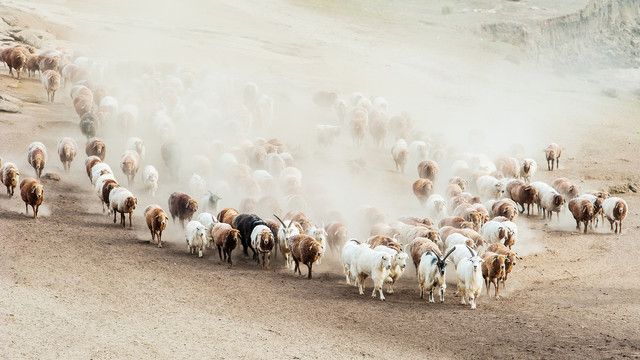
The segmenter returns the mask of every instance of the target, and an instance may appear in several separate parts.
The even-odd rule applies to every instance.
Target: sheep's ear
[[[309,247],[309,251],[313,250],[313,245],[310,245]]]
[[[32,187],[32,188],[31,192],[34,193],[36,192],[36,186],[35,183]]]
[[[497,260],[499,256],[500,255],[494,255],[493,257],[493,261]]]

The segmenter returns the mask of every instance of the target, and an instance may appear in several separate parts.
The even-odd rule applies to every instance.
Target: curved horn
[[[450,248],[448,252],[445,255],[442,260],[442,262],[446,261],[446,260],[450,254],[454,252],[456,248],[455,247],[451,247],[453,248]]]
[[[218,220],[212,215],[214,214],[210,214],[210,215],[212,219],[213,223],[218,223]]]
[[[477,256],[473,253],[473,249],[466,244],[465,245],[466,247],[469,251],[471,255],[471,257]]]
[[[407,247],[409,247],[409,252],[411,249],[411,243],[407,244],[406,244],[403,249],[404,252],[407,253],[408,253],[407,251]]]
[[[277,215],[273,214],[276,219],[280,221],[280,222],[284,228],[288,228],[287,227],[284,223]]]

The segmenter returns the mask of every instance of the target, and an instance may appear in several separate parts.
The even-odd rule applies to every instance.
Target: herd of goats
[[[1,50],[0,57],[9,68],[9,74],[27,72],[29,77],[38,72],[51,103],[57,90],[69,88],[80,131],[86,138],[86,172],[105,211],[125,228],[127,213],[130,227],[139,200],[132,192],[136,177],[141,177],[145,193],[155,199],[161,172],[168,175],[164,187],[175,186],[187,174],[191,194],[205,197],[196,199],[178,190],[169,194],[167,212],[158,203],[144,207],[144,216],[153,242],[162,248],[162,234],[171,218],[183,227],[188,251],[201,257],[206,248],[217,249],[221,260],[232,266],[232,251],[240,244],[245,254],[270,269],[271,255],[279,251],[286,267],[301,275],[301,263],[308,267],[307,277],[311,280],[313,264],[320,263],[327,251],[341,257],[346,283],[355,285],[363,295],[366,277],[373,279],[373,296],[385,300],[384,292],[393,293],[393,286],[404,273],[409,257],[415,266],[421,298],[426,294],[432,303],[436,291],[444,302],[447,264],[455,268],[458,295],[473,309],[484,285],[488,292],[493,283],[496,299],[520,256],[512,250],[519,234],[515,221],[519,214],[535,215],[535,210],[545,218],[568,211],[574,216],[578,230],[596,227],[607,218],[614,233],[620,233],[628,209],[624,200],[601,191],[583,191],[567,178],[558,178],[550,184],[533,180],[538,166],[534,159],[509,157],[492,159],[482,154],[449,154],[443,144],[415,128],[410,114],[388,115],[388,102],[382,97],[368,98],[358,92],[343,98],[332,92],[317,92],[312,99],[316,106],[329,110],[335,125],[316,125],[315,136],[320,149],[330,147],[347,130],[356,148],[362,147],[368,132],[376,148],[383,148],[386,137],[395,139],[390,155],[399,174],[409,163],[416,163],[419,177],[413,184],[413,192],[423,208],[424,217],[404,216],[389,222],[383,212],[373,207],[361,211],[369,237],[365,242],[350,238],[345,218],[336,210],[323,209],[321,227],[311,219],[310,190],[304,186],[301,170],[295,166],[295,157],[280,140],[252,137],[247,133],[274,120],[274,98],[262,93],[256,83],[248,83],[237,93],[202,87],[191,72],[148,65],[115,65],[120,73],[131,73],[132,84],[126,88],[101,86],[108,77],[108,66],[81,56],[72,56],[58,49],[37,53],[31,46],[19,45]],[[35,170],[35,176],[20,180],[17,164],[0,159],[0,176],[10,198],[18,187],[28,215],[30,205],[35,219],[44,200],[44,189],[39,180],[48,161],[48,152],[43,142],[32,142],[28,149],[28,162]],[[125,188],[105,160],[109,135],[114,143],[126,138],[119,164],[130,189]],[[141,138],[129,136],[136,130],[160,141],[158,152],[164,165],[160,172],[149,162],[138,174],[148,146]],[[59,139],[57,151],[66,173],[79,150],[74,136]],[[545,149],[548,171],[558,167],[562,149],[555,143]],[[239,199],[237,208],[228,207],[217,212],[217,203],[225,192]],[[445,181],[440,167],[449,170],[453,177]],[[435,193],[438,184],[444,191]],[[216,191],[207,191],[215,183]]]

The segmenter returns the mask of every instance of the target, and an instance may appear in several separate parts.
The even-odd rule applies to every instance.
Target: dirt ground
[[[202,260],[188,254],[179,225],[170,224],[160,249],[151,244],[141,211],[151,202],[166,205],[166,197],[152,198],[141,193],[131,230],[118,227],[103,213],[85,173],[83,144],[69,174],[65,174],[55,151],[60,136],[72,136],[84,144],[67,90],[60,90],[53,105],[48,103],[38,78],[13,79],[1,68],[0,90],[24,101],[21,114],[0,113],[0,157],[17,164],[23,177],[36,175],[26,160],[28,143],[41,140],[49,150],[49,162],[44,172],[60,174],[60,181],[44,180],[45,204],[37,221],[26,215],[20,196],[0,198],[0,359],[267,358],[271,359],[384,358],[479,358],[598,359],[640,357],[640,288],[638,281],[640,250],[638,243],[640,196],[628,190],[621,195],[630,206],[622,236],[611,233],[608,223],[587,234],[577,233],[570,213],[562,213],[560,222],[521,215],[517,221],[522,238],[516,249],[523,257],[509,279],[501,301],[482,293],[477,311],[461,305],[455,294],[454,268],[448,269],[449,286],[444,304],[421,301],[412,264],[385,302],[359,295],[356,288],[345,284],[338,254],[330,254],[314,271],[313,280],[298,278],[275,258],[272,270],[264,270],[236,250],[232,269],[221,263],[214,251],[207,251]],[[259,30],[233,28],[233,21],[252,14],[242,5],[225,4],[220,6],[222,29],[227,25],[231,34],[211,33],[199,40],[211,46],[236,46],[220,57],[221,66],[233,67],[234,53],[253,52],[263,61],[252,76],[269,67],[272,84],[287,71],[273,64],[287,64],[292,75],[281,81],[295,89],[291,94],[333,86],[347,93],[377,74],[369,92],[384,94],[388,84],[405,80],[405,86],[394,85],[388,98],[409,103],[424,96],[423,107],[459,118],[494,107],[500,100],[472,96],[484,82],[496,85],[491,94],[518,108],[520,98],[506,85],[510,74],[532,82],[521,89],[524,97],[544,90],[527,71],[538,68],[519,50],[499,44],[480,44],[469,29],[455,24],[428,24],[446,37],[461,31],[455,43],[471,45],[442,52],[447,47],[430,32],[407,40],[395,55],[375,57],[369,53],[378,36],[380,49],[391,49],[397,34],[421,26],[408,5],[397,13],[375,16],[377,9],[365,8],[356,21],[344,19],[352,8],[363,9],[360,2],[346,2],[345,9],[330,2],[273,3],[261,9],[267,15],[257,23],[271,35],[282,34],[282,41],[273,40],[269,48]],[[607,79],[555,74],[548,78],[552,84],[548,94],[561,105],[553,116],[541,111],[538,126],[529,133],[535,146],[530,152],[540,165],[535,179],[549,182],[558,177],[572,178],[585,190],[640,183],[640,164],[638,160],[640,106],[636,95],[622,91],[612,97],[600,91],[610,85]],[[84,34],[78,34],[73,24],[58,25],[74,15],[59,9],[80,5],[72,1],[59,6],[32,8],[21,2],[11,3],[22,10],[4,7],[3,14],[13,14],[33,28],[49,23],[58,43],[72,44],[101,31],[118,39],[123,34],[111,19],[118,4],[106,9],[104,16],[91,17],[93,9],[85,9]],[[315,160],[313,151],[307,151],[309,161],[333,161],[345,157],[362,156],[381,180],[370,186],[400,198],[393,211],[420,212],[408,186],[415,177],[413,167],[404,174],[393,173],[388,150],[378,151],[370,143],[363,153],[352,153],[347,133],[340,138],[339,150]],[[564,147],[559,171],[547,172],[541,149],[554,140]],[[326,26],[307,48],[290,43],[291,37],[308,35],[314,21]],[[498,70],[485,65],[498,58],[507,80],[490,83]],[[427,87],[418,95],[417,84],[432,77],[440,88]],[[504,113],[496,111],[486,118],[488,123],[502,121]],[[357,56],[370,67],[360,71],[352,62]],[[325,60],[324,77],[310,70]],[[458,71],[435,67],[449,60]],[[161,185],[161,194],[172,192],[170,183]],[[423,63],[420,58],[432,50],[435,56]],[[282,30],[299,25],[299,35]],[[465,61],[464,56],[473,52],[475,61]],[[542,101],[532,107],[556,106]],[[521,123],[531,120],[524,110]],[[475,110],[465,108],[489,101]],[[334,32],[344,32],[333,43]],[[244,58],[238,68],[252,63]],[[444,1],[430,6],[439,10]],[[464,5],[454,2],[454,10]],[[106,161],[117,162],[115,155]]]

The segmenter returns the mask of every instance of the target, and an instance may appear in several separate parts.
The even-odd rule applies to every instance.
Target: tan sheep
[[[28,208],[29,204],[32,207],[34,215],[34,219],[37,219],[38,210],[43,201],[44,197],[44,190],[42,185],[34,178],[29,177],[22,180],[20,184],[20,188],[22,200],[25,202],[25,211],[28,215]]]

